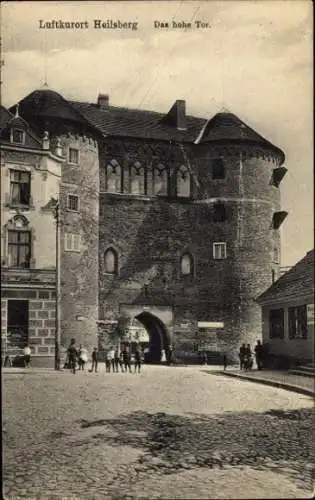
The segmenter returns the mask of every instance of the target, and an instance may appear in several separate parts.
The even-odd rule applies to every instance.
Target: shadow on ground
[[[215,415],[203,415],[191,413],[187,417],[162,413],[151,414],[143,411],[138,411],[123,415],[118,418],[90,421],[82,420],[78,421],[82,430],[95,428],[95,433],[89,438],[99,442],[106,441],[106,445],[115,446],[129,446],[143,449],[144,454],[140,456],[137,471],[154,469],[155,473],[172,474],[181,470],[199,467],[217,468],[247,465],[261,469],[272,469],[287,474],[299,482],[311,482],[312,470],[312,409],[304,409],[289,411],[273,410],[263,413],[244,412]],[[101,428],[111,431],[104,434]]]

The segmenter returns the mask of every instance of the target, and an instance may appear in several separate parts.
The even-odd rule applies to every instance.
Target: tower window
[[[65,236],[65,251],[78,252],[80,252],[81,237],[80,234],[68,233],[66,233]]]
[[[25,142],[25,132],[22,130],[13,128],[11,131],[11,142],[13,143],[20,144],[24,144]]]
[[[78,211],[79,209],[79,197],[76,195],[70,195],[69,193],[68,198],[68,209],[72,211]]]
[[[30,231],[8,230],[8,250],[9,266],[19,268],[30,268],[31,246],[31,236]]]
[[[117,274],[118,270],[118,257],[117,253],[114,249],[110,248],[109,247],[104,254],[104,269],[105,273],[110,274]]]
[[[176,177],[177,185],[177,196],[180,197],[190,197],[190,174],[188,170],[185,166],[181,166],[177,172],[177,179]]]
[[[219,260],[226,259],[227,255],[226,248],[226,243],[224,242],[215,242],[217,243],[213,243],[213,258],[217,260]]]
[[[212,179],[224,179],[225,177],[225,169],[224,162],[222,158],[217,158],[212,160]]]
[[[69,148],[69,163],[74,164],[78,164],[79,162],[79,150],[76,148]]]
[[[30,199],[30,173],[16,170],[10,170],[10,203],[13,204],[29,205]]]
[[[186,276],[193,275],[194,271],[193,258],[191,254],[187,253],[186,253],[182,255],[181,260],[181,274]]]
[[[216,203],[213,207],[213,218],[214,222],[222,222],[226,221],[226,211],[225,207],[223,203]]]

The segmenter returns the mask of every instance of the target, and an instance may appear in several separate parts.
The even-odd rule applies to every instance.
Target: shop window
[[[20,205],[29,206],[30,202],[30,173],[28,172],[17,170],[10,170],[10,205]]]
[[[29,314],[29,300],[8,300],[7,305],[7,348],[13,347],[24,348],[28,343]]]
[[[121,191],[121,168],[118,162],[114,159],[112,159],[106,167],[106,191],[110,193],[120,193]]]
[[[305,305],[295,307],[289,307],[288,311],[289,319],[289,339],[307,339],[307,306]]]
[[[180,197],[190,197],[191,182],[189,170],[184,166],[181,166],[177,172],[176,180],[177,188],[177,196]]]
[[[118,270],[118,257],[117,253],[114,249],[110,248],[108,249],[107,249],[104,255],[104,269],[105,273],[110,274],[117,274]]]
[[[283,307],[278,309],[274,309],[270,310],[269,315],[269,334],[270,338],[284,338],[284,311]]]

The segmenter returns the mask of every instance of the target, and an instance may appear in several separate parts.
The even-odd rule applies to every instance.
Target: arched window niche
[[[104,256],[104,273],[114,275],[118,274],[118,255],[115,249],[111,247],[105,251]]]
[[[116,159],[112,159],[108,164],[106,167],[106,191],[110,193],[120,193],[121,191],[121,167]]]
[[[141,164],[141,163],[137,161],[131,165],[129,171],[130,175],[129,179],[130,181],[129,186],[129,190],[131,194],[140,195],[144,195],[145,193],[145,172],[144,168]]]
[[[158,164],[153,167],[153,177],[152,175],[153,183],[152,192],[155,196],[159,195],[162,196],[166,196],[168,193],[168,173],[166,167],[162,164]]]
[[[185,252],[181,257],[180,264],[181,274],[184,276],[193,276],[194,274],[194,261],[193,257],[189,252]]]
[[[191,191],[191,183],[190,174],[188,168],[183,165],[178,169],[176,176],[176,186],[177,196],[180,197],[190,197]]]
[[[16,215],[11,219],[9,220],[5,227],[6,245],[6,254],[4,260],[4,264],[13,268],[27,269],[33,267],[35,262],[33,258],[33,249],[34,235],[27,218],[22,215]]]

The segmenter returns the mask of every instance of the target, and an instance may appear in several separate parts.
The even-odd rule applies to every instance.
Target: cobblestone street
[[[65,372],[3,373],[3,461],[4,495],[6,499],[24,498],[114,499],[184,498],[188,499],[245,498],[299,498],[312,497],[312,398],[275,388],[213,375],[196,367],[181,367],[145,366],[142,374],[106,374],[102,365],[100,373],[79,372],[75,375]]]

